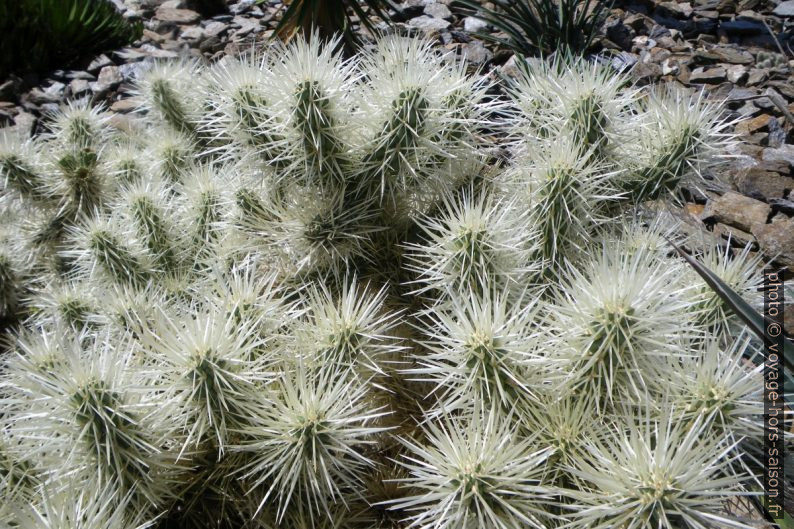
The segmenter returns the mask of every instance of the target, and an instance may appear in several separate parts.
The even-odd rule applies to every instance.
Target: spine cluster
[[[52,117],[48,134],[27,140],[0,133],[0,317],[16,322],[0,372],[0,516],[17,528],[130,529],[144,527],[359,528],[699,528],[721,523],[743,528],[725,512],[726,501],[749,494],[757,468],[749,454],[760,443],[761,375],[741,359],[756,348],[707,286],[668,251],[666,237],[676,237],[675,222],[651,208],[723,161],[733,142],[717,105],[669,90],[634,88],[624,75],[584,61],[532,63],[505,89],[466,74],[465,67],[424,42],[392,36],[350,60],[315,39],[208,65],[173,61],[155,65],[138,85],[139,116],[120,129],[103,110],[75,102]],[[761,257],[727,252],[698,239],[696,257],[753,302]]]

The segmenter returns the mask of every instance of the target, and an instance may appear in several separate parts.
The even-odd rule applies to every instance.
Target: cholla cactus
[[[537,342],[538,336],[531,323],[537,319],[537,309],[533,303],[513,305],[504,294],[488,291],[480,295],[470,293],[453,299],[448,307],[436,307],[429,315],[430,325],[423,332],[429,339],[425,345],[427,350],[415,358],[419,367],[410,371],[411,375],[434,383],[433,395],[438,399],[439,412],[449,412],[484,402],[503,406],[506,410],[516,406],[524,399],[534,396],[539,386],[552,377],[551,361],[540,352]]]
[[[520,205],[507,200],[499,200],[485,193],[475,198],[469,190],[460,197],[446,196],[443,202],[443,215],[426,216],[418,223],[427,236],[424,242],[410,246],[411,269],[418,275],[419,292],[433,290],[442,293],[470,290],[481,294],[492,287],[519,291],[521,282],[539,269],[536,252],[534,230],[527,230],[528,220]]]
[[[675,364],[666,367],[657,383],[662,386],[669,385],[664,393],[669,398],[674,411],[682,419],[693,421],[698,420],[711,427],[718,434],[722,434],[735,441],[746,439],[753,441],[761,431],[762,425],[763,406],[762,363],[754,367],[746,366],[744,356],[750,347],[749,338],[742,337],[725,349],[715,338],[709,341],[700,357],[675,360]]]
[[[81,489],[76,494],[64,493],[55,493],[49,490],[42,490],[40,502],[27,507],[16,514],[14,527],[29,529],[88,529],[96,527],[104,527],[108,529],[145,529],[152,526],[151,522],[141,521],[141,516],[129,516],[123,508],[116,508],[116,504],[106,491],[99,490]]]
[[[409,441],[403,441],[409,453],[401,463],[407,468],[411,476],[401,481],[415,488],[418,493],[395,502],[393,508],[406,510],[411,526],[446,528],[491,527],[502,529],[524,527],[539,529],[545,526],[549,515],[547,510],[554,502],[553,494],[543,481],[545,460],[554,449],[534,445],[534,439],[519,439],[517,430],[508,417],[493,413],[483,416],[479,410],[469,419],[452,419],[428,426],[426,442],[419,444]]]
[[[722,162],[732,149],[735,139],[728,131],[736,123],[721,118],[718,105],[713,102],[705,101],[702,92],[694,96],[674,87],[651,92],[645,100],[638,118],[633,123],[637,141],[626,142],[618,155],[629,161],[623,187],[639,199],[653,199],[675,190],[687,179],[697,185],[703,172]]]
[[[197,123],[200,113],[197,92],[191,81],[196,76],[198,65],[191,62],[180,61],[171,63],[157,63],[142,79],[138,86],[138,96],[140,100],[142,110],[157,113],[165,125],[178,132],[191,136],[195,135],[197,131]]]
[[[300,322],[294,333],[297,340],[298,350],[306,353],[306,361],[312,365],[321,365],[329,363],[342,366],[363,368],[372,374],[383,374],[392,353],[400,347],[395,345],[396,340],[389,335],[392,329],[396,315],[383,312],[385,290],[374,293],[368,293],[353,280],[341,293],[339,299],[335,299],[326,287],[313,288],[306,294],[307,302],[307,318]]]
[[[670,290],[681,270],[642,251],[633,254],[625,253],[619,247],[595,249],[600,254],[582,270],[572,268],[567,278],[568,286],[549,308],[550,330],[557,338],[556,348],[560,356],[570,364],[569,378],[572,389],[594,399],[596,405],[604,400],[612,400],[616,393],[626,389],[639,397],[648,385],[644,377],[653,372],[652,367],[667,356],[687,354],[678,344],[680,340],[692,337],[698,331],[687,324],[687,312],[691,304],[686,297],[686,287]]]
[[[614,434],[606,439],[592,441],[587,448],[590,457],[579,459],[572,472],[586,483],[582,490],[572,493],[575,500],[572,527],[609,528],[624,524],[628,527],[670,527],[679,520],[689,527],[707,527],[715,523],[729,524],[739,527],[743,526],[723,515],[724,499],[740,492],[743,479],[730,470],[731,458],[727,455],[733,446],[722,446],[713,437],[703,435],[697,423],[690,428],[674,422],[673,416],[669,414],[657,422],[645,417],[624,419],[629,423],[616,425]]]
[[[145,330],[140,339],[140,344],[152,370],[156,383],[162,387],[164,406],[173,408],[171,420],[184,431],[184,440],[180,455],[191,448],[203,447],[209,440],[222,455],[228,442],[228,430],[238,424],[241,418],[251,414],[254,397],[272,377],[267,368],[269,357],[257,351],[262,342],[259,336],[258,321],[242,317],[234,309],[210,307],[189,309],[180,317],[174,317],[161,308],[153,328]]]
[[[374,464],[363,452],[366,447],[374,442],[372,438],[380,429],[369,424],[383,413],[367,405],[365,382],[333,368],[324,368],[309,371],[300,363],[295,372],[284,375],[276,384],[277,395],[272,403],[266,403],[261,412],[248,417],[249,425],[242,430],[243,442],[237,449],[251,454],[251,462],[243,468],[243,476],[255,486],[266,490],[259,508],[272,496],[278,503],[278,519],[283,518],[289,506],[311,518],[326,516],[333,519],[330,503],[345,502],[345,493],[355,496],[361,470]]]
[[[522,75],[511,92],[518,107],[522,112],[513,131],[520,136],[539,136],[547,138],[555,138],[560,135],[570,135],[574,143],[570,146],[581,153],[593,151],[604,155],[614,149],[626,132],[621,126],[627,118],[626,112],[633,106],[638,94],[637,89],[625,89],[630,84],[625,74],[619,74],[596,63],[558,59],[550,63],[538,61],[522,69]]]
[[[121,129],[102,108],[74,102],[52,116],[48,132],[31,140],[0,132],[0,319],[15,328],[1,339],[12,349],[0,366],[0,515],[18,527],[105,527],[386,528],[703,527],[711,521],[742,525],[718,514],[725,500],[749,493],[755,467],[746,452],[759,443],[759,369],[742,360],[753,352],[720,302],[671,255],[665,237],[682,241],[668,217],[648,215],[648,199],[669,199],[725,158],[733,141],[716,105],[699,96],[632,87],[627,77],[586,61],[529,64],[505,97],[491,97],[499,89],[426,42],[391,36],[348,60],[318,39],[279,46],[209,65],[184,61],[157,63],[138,83],[139,112]],[[700,259],[743,295],[754,298],[761,258],[705,247],[692,237],[685,242]]]
[[[39,167],[39,153],[37,147],[37,142],[21,138],[4,130],[0,139],[0,174],[4,191],[8,193],[13,193],[22,198],[39,199],[44,197],[45,192],[43,176]]]
[[[708,247],[700,254],[696,256],[701,263],[714,273],[732,289],[753,305],[760,308],[762,280],[760,269],[764,258],[760,254],[750,256],[751,246],[747,245],[740,251],[734,253],[728,245],[724,248]],[[734,331],[737,324],[735,317],[721,299],[697,277],[689,274],[683,278],[683,282],[696,285],[693,292],[695,303],[693,309],[703,325],[711,327],[716,333],[721,331],[728,332]]]
[[[122,500],[136,513],[161,503],[169,494],[168,487],[177,468],[171,464],[161,447],[168,442],[166,438],[168,431],[161,426],[162,415],[153,415],[154,395],[135,386],[132,350],[125,339],[115,348],[109,348],[103,337],[80,334],[53,342],[42,341],[23,344],[18,354],[8,362],[8,402],[11,408],[25,410],[10,418],[11,431],[25,447],[24,460],[35,461],[37,473],[57,492],[68,486],[106,492],[105,501],[121,506]]]

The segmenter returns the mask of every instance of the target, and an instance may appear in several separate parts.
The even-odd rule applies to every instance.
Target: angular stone
[[[672,56],[672,52],[667,49],[660,47],[655,47],[650,50],[650,61],[656,63],[661,63]]]
[[[752,232],[758,241],[760,246],[768,256],[773,258],[778,262],[786,266],[791,270],[794,270],[794,218],[787,221],[765,224],[759,224],[755,226]]]
[[[187,7],[187,3],[186,0],[167,0],[161,2],[161,7],[169,9],[182,9]]]
[[[655,24],[653,19],[644,14],[633,12],[628,12],[624,18],[623,23],[629,26],[636,31],[642,33],[646,33],[650,31]]]
[[[636,36],[632,41],[633,41],[632,50],[636,49],[637,50],[650,49],[656,45],[656,41],[644,35]]]
[[[739,175],[736,180],[736,184],[739,191],[746,195],[759,200],[766,200],[774,198],[784,198],[794,187],[794,179],[771,171],[766,171],[756,168],[751,168],[744,174]]]
[[[727,80],[734,84],[737,84],[743,81],[747,76],[747,69],[745,66],[738,64],[727,66],[726,71]]]
[[[662,75],[678,75],[680,68],[677,62],[672,61],[668,58],[663,61],[661,65],[662,69]]]
[[[734,64],[741,64],[745,65],[754,63],[755,60],[752,54],[744,50],[726,46],[717,46],[710,50],[712,54],[716,55],[719,62]]]
[[[763,150],[761,158],[764,162],[776,162],[786,164],[792,168],[794,168],[794,145],[786,144],[776,148],[768,148]]]
[[[88,81],[84,79],[73,79],[69,84],[70,91],[72,96],[79,96],[84,94],[90,91],[90,86]]]
[[[118,66],[106,66],[101,69],[94,87],[94,91],[98,93],[103,93],[118,86],[123,80],[123,79]]]
[[[29,137],[36,126],[38,120],[35,115],[21,110],[14,118],[14,125],[11,129],[23,137]]]
[[[735,111],[743,118],[749,118],[755,115],[760,111],[759,108],[754,105],[752,101],[747,101],[740,107]]]
[[[694,56],[695,59],[698,64],[710,64],[719,60],[718,55],[708,50],[704,49],[699,49],[695,51]]]
[[[735,227],[724,225],[726,224],[717,223],[713,229],[714,234],[719,236],[727,241],[730,241],[732,246],[744,247],[748,245],[756,246],[754,238],[751,234],[739,229]]]
[[[229,10],[234,14],[240,14],[249,10],[256,4],[256,0],[239,0],[238,2],[229,6]]]
[[[768,140],[768,133],[764,132],[759,132],[744,136],[744,139],[748,142],[753,144],[760,145]],[[764,164],[760,165],[766,170],[778,170],[777,166],[773,166],[768,164]]]
[[[719,12],[715,10],[701,9],[694,9],[694,13],[697,17],[701,17],[705,19],[715,20],[719,18]]]
[[[733,88],[733,85],[727,81],[721,83],[718,85],[710,87],[707,92],[709,98],[717,100],[725,100]]]
[[[759,108],[767,110],[773,109],[775,105],[774,105],[769,97],[759,97],[753,100],[754,104]]]
[[[203,29],[199,26],[192,26],[184,29],[180,34],[180,38],[189,41],[197,42],[203,39],[205,34]]]
[[[769,136],[768,138],[767,145],[772,148],[777,148],[782,146],[785,142],[787,133],[785,129],[781,126],[780,122],[776,117],[772,117],[769,122],[767,127]]]
[[[167,40],[167,36],[148,29],[144,29],[143,32],[144,42],[147,38],[150,42],[161,43]]]
[[[260,29],[262,27],[259,19],[240,16],[235,16],[232,23],[240,26],[240,28],[236,30],[235,35],[238,36],[243,36]]]
[[[716,44],[717,40],[717,37],[711,34],[706,33],[702,33],[697,36],[696,43],[699,45]]]
[[[424,9],[424,14],[431,17],[435,18],[446,19],[452,19],[452,14],[450,10],[446,5],[439,3],[433,3],[435,4],[426,5]]]
[[[177,24],[193,24],[201,20],[201,15],[194,11],[187,9],[179,9],[162,6],[157,9],[155,14],[155,18],[163,22]]]
[[[794,17],[794,0],[786,0],[776,6],[772,13],[778,16],[789,17]]]
[[[654,63],[647,63],[639,62],[631,71],[631,75],[639,82],[643,83],[654,82],[663,74],[662,66]]]
[[[773,117],[767,114],[763,114],[761,115],[738,123],[735,128],[736,133],[741,134],[751,134],[766,128]]]
[[[727,73],[725,68],[720,67],[705,69],[702,66],[693,70],[692,71],[689,78],[689,82],[699,84],[705,83],[712,84],[719,83],[726,80]]]
[[[99,71],[104,67],[114,64],[105,54],[102,54],[97,57],[90,63],[86,69],[86,71],[94,74]]]
[[[742,230],[751,232],[754,226],[765,224],[771,212],[771,207],[765,203],[729,190],[723,195],[715,198],[707,203],[704,213],[704,218],[710,218],[730,226],[736,227]]]
[[[432,33],[432,32],[444,30],[450,27],[451,23],[443,19],[435,18],[424,15],[412,19],[407,23],[411,26],[419,29],[426,33]]]
[[[213,54],[220,50],[224,48],[224,44],[219,37],[215,36],[210,36],[210,37],[202,41],[199,46],[199,50],[203,53]]]
[[[42,105],[50,103],[59,103],[62,99],[65,85],[58,82],[43,90],[38,87],[33,88],[27,95],[27,100],[34,105]]]
[[[760,146],[758,146],[747,144],[741,143],[737,146],[742,156],[744,156],[754,160],[760,159],[764,148]],[[746,167],[753,166],[751,165]]]
[[[691,71],[688,66],[679,63],[679,73],[676,79],[683,84],[689,84],[689,80],[691,73]]]
[[[203,29],[205,35],[209,37],[218,36],[226,31],[227,31],[228,27],[225,23],[217,21],[212,21],[207,24]]]
[[[622,71],[626,71],[633,67],[638,62],[639,58],[636,54],[624,51],[622,51],[613,57],[611,61],[611,65],[615,70]]]
[[[493,53],[484,46],[483,42],[474,39],[472,42],[462,45],[463,47],[462,53],[470,63],[480,65],[489,62],[493,57]]]
[[[488,25],[485,21],[475,17],[470,16],[463,19],[464,29],[467,32],[471,33],[475,33],[483,31]]]
[[[71,80],[79,79],[88,80],[94,80],[95,76],[85,71],[77,70],[71,70],[66,73],[66,79]]]
[[[114,112],[125,113],[131,112],[135,110],[139,105],[131,98],[121,99],[116,101],[110,106],[110,110]]]
[[[778,91],[789,99],[794,99],[794,82],[790,79],[786,81],[782,81],[774,80],[769,81],[769,86],[776,88]]]
[[[741,101],[755,98],[761,93],[756,89],[740,88],[736,87],[731,90],[727,97],[727,101]]]
[[[764,81],[768,76],[768,69],[760,69],[752,68],[749,73],[748,78],[746,83],[749,87],[760,83]]]
[[[678,3],[680,2],[665,1],[667,2],[661,2],[656,5],[656,9],[659,10],[666,11],[666,14],[687,18],[691,16],[693,12],[693,8],[689,2]]]
[[[130,50],[135,52],[137,56],[137,59],[154,58],[161,58],[165,59],[178,57],[177,52],[159,48],[151,45],[145,44],[136,50]],[[163,45],[168,45],[170,44],[179,47],[180,43],[173,41],[169,41]]]

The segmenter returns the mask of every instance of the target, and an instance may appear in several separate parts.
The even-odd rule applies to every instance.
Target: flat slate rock
[[[161,6],[155,13],[155,18],[161,21],[177,24],[193,24],[201,20],[201,15],[194,11],[187,9],[176,9]]]
[[[778,5],[772,12],[774,14],[778,16],[789,17],[794,17],[794,0],[787,0]]]

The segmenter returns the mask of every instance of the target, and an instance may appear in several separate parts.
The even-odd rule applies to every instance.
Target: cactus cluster
[[[634,88],[624,75],[585,61],[533,63],[503,91],[424,41],[386,36],[370,49],[348,60],[317,40],[301,41],[209,65],[175,61],[154,66],[137,86],[138,117],[121,122],[84,103],[73,103],[51,118],[48,133],[28,140],[1,133],[0,311],[14,325],[0,371],[0,521],[14,528],[275,527],[571,528],[744,526],[725,513],[725,501],[748,494],[757,468],[745,454],[757,444],[763,406],[759,371],[741,360],[756,347],[702,281],[671,254],[664,238],[678,236],[669,215],[648,212],[724,160],[734,142],[716,104],[670,90]],[[756,294],[759,258],[693,243],[701,260],[749,299]]]

